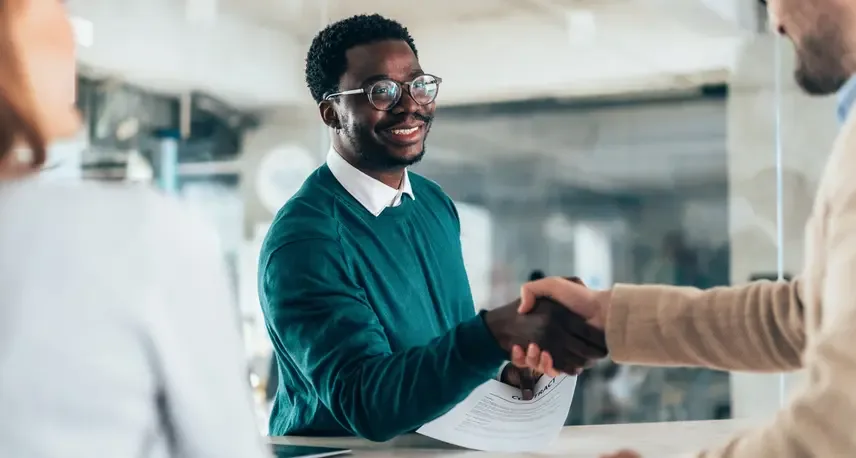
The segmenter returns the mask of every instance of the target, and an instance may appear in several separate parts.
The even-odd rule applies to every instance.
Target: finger
[[[550,353],[544,350],[541,355],[541,361],[540,370],[545,374],[551,377],[558,377],[563,372],[555,368],[553,363],[553,359]],[[569,372],[565,372],[569,375],[577,375],[582,372],[582,368],[571,368]]]
[[[540,362],[538,371],[551,377],[557,377],[561,373],[553,366],[553,359],[551,355],[548,351],[541,351]]]
[[[534,343],[529,344],[525,359],[527,368],[536,369],[540,366],[540,361],[541,351],[538,345]]]
[[[511,353],[511,363],[515,366],[522,369],[526,367],[526,355],[521,346],[519,345],[513,345]]]
[[[532,377],[531,370],[527,369],[522,373],[520,384],[522,395],[522,399],[527,401],[534,398],[534,381]]]
[[[549,352],[544,351],[541,355],[540,360],[539,371],[552,377],[558,376],[558,373],[553,366],[553,361],[552,357]]]

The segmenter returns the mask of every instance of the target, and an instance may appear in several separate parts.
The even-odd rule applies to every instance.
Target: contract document
[[[527,401],[522,400],[520,390],[492,379],[481,385],[465,399],[446,414],[422,426],[417,433],[451,444],[475,450],[498,452],[531,452],[545,449],[557,438],[567,418],[576,386],[576,376],[561,375],[555,378],[542,376],[536,385],[534,399]]]

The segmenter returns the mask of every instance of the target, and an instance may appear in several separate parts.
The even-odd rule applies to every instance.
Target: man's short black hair
[[[354,16],[331,24],[316,35],[311,44],[307,55],[305,72],[306,82],[312,96],[316,102],[321,102],[325,95],[338,91],[338,82],[347,69],[346,52],[352,48],[385,40],[399,40],[407,42],[414,54],[418,55],[413,39],[406,28],[401,24],[378,14],[364,15]]]
[[[546,278],[546,274],[541,270],[540,269],[536,269],[531,272],[528,278],[528,281],[534,281]]]

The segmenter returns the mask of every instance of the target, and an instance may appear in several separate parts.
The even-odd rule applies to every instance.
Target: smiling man
[[[331,130],[332,146],[325,165],[318,168],[276,216],[262,248],[259,275],[260,298],[279,369],[279,382],[270,423],[271,435],[356,435],[380,441],[414,430],[449,410],[479,385],[496,376],[511,347],[510,338],[530,342],[544,335],[545,320],[522,323],[513,304],[476,315],[461,251],[460,223],[454,204],[438,185],[406,170],[425,155],[425,140],[431,126],[441,79],[422,70],[414,43],[404,26],[377,15],[360,15],[332,24],[318,34],[312,42],[306,62],[306,80],[323,122]],[[524,396],[530,396],[534,377],[513,366],[506,366],[504,381],[522,387]]]

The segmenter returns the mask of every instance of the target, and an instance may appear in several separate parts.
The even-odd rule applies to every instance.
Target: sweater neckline
[[[332,173],[328,166],[325,164],[320,168],[319,173],[325,184],[333,191],[337,198],[345,204],[355,209],[368,220],[372,222],[378,222],[391,219],[398,219],[407,216],[410,212],[414,204],[414,200],[408,194],[403,194],[399,205],[386,207],[380,214],[376,216],[361,203],[342,186]]]

